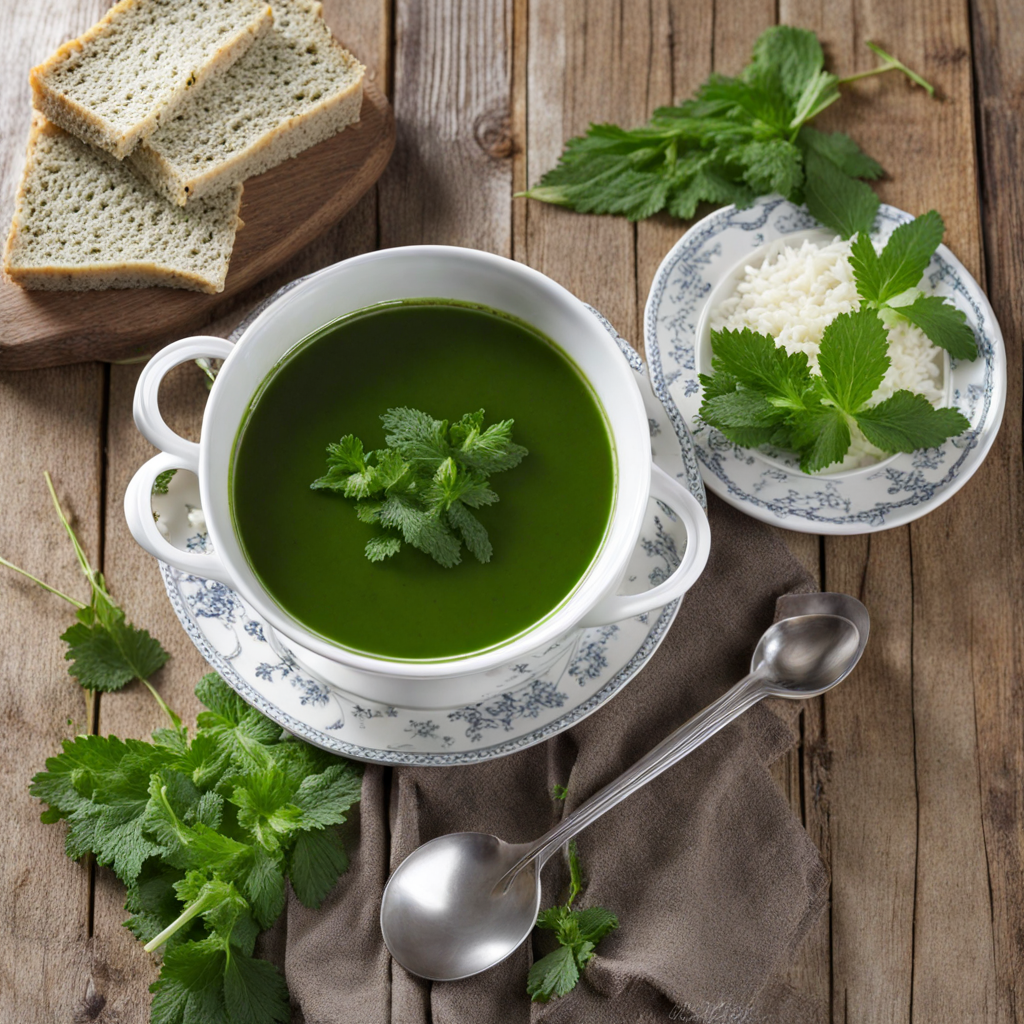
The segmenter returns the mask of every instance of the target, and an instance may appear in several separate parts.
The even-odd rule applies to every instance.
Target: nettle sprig
[[[713,73],[692,98],[675,107],[659,107],[647,125],[630,131],[611,124],[591,124],[586,136],[570,139],[557,165],[529,190],[520,195],[590,213],[623,215],[632,221],[647,218],[664,209],[680,219],[692,219],[700,202],[749,207],[758,196],[776,192],[796,203],[805,203],[813,216],[845,238],[871,228],[880,201],[867,182],[881,177],[884,169],[842,132],[823,133],[808,123],[840,98],[840,85],[895,69],[934,96],[933,86],[872,42],[867,44],[884,62],[870,71],[841,78],[824,70],[824,54],[813,31],[778,25],[765,31],[755,43],[751,63],[735,78]]]
[[[375,562],[394,556],[404,542],[426,553],[445,568],[460,564],[462,543],[481,562],[489,562],[493,551],[486,529],[472,511],[498,502],[498,496],[489,486],[488,477],[516,467],[528,453],[526,448],[512,442],[513,420],[505,420],[484,428],[484,409],[468,414],[450,424],[413,408],[391,408],[381,417],[386,433],[387,448],[366,453],[362,441],[350,434],[328,447],[328,472],[311,484],[311,489],[331,491],[356,501],[356,517],[380,530],[365,546],[366,558]]]
[[[917,287],[945,231],[941,216],[933,211],[895,229],[881,254],[877,254],[867,232],[861,232],[851,246],[850,261],[860,297],[859,310],[837,316],[824,330],[818,357],[818,374],[811,373],[805,353],[789,354],[770,337],[748,329],[711,331],[713,374],[700,376],[703,392],[700,417],[741,447],[773,446],[799,453],[801,470],[813,473],[844,459],[852,443],[851,425],[855,425],[869,442],[888,454],[937,446],[968,428],[970,422],[955,408],[935,408],[921,395],[904,389],[873,405],[870,401],[890,366],[886,326],[903,319],[917,326],[937,345],[948,350],[954,358],[973,359],[978,355],[974,334],[963,313],[939,296],[925,296]]]
[[[286,877],[302,904],[317,908],[349,863],[338,828],[360,796],[361,767],[282,735],[281,728],[244,703],[215,673],[201,679],[195,693],[206,709],[199,714],[197,734],[191,739],[175,714],[169,727],[154,731],[151,742],[85,734],[64,742],[62,753],[46,760],[46,770],[35,775],[29,792],[48,805],[43,822],[67,821],[66,852],[75,859],[91,853],[99,866],[109,865],[127,888],[126,908],[132,915],[125,923],[150,953],[163,946],[163,964],[152,989],[152,1024],[181,1024],[202,1018],[240,1024],[271,1024],[290,1020],[287,986],[273,965],[252,955],[257,934],[273,924],[285,907]]]
[[[601,906],[574,911],[572,904],[583,888],[583,877],[575,840],[568,844],[568,857],[570,872],[570,886],[566,904],[554,906],[540,912],[536,924],[537,929],[553,932],[559,947],[535,962],[528,975],[527,990],[533,1002],[548,1002],[552,996],[561,997],[571,991],[579,981],[580,975],[594,955],[597,943],[619,925],[616,915]]]
[[[0,557],[0,562],[75,607],[78,621],[63,634],[71,673],[88,692],[118,690],[136,678],[148,688],[167,716],[169,726],[155,730],[150,741],[87,734],[63,741],[63,750],[33,777],[29,792],[48,805],[42,816],[43,823],[67,822],[66,853],[74,860],[91,854],[99,866],[109,866],[127,888],[126,908],[132,915],[125,923],[150,952],[163,950],[161,972],[152,986],[152,1024],[185,1024],[197,1020],[234,1024],[283,1024],[291,1019],[286,983],[272,963],[253,957],[256,935],[275,921],[284,908],[287,880],[303,905],[317,908],[349,864],[339,828],[360,796],[362,767],[317,749],[283,733],[280,727],[246,704],[215,673],[205,676],[194,691],[204,707],[191,739],[179,716],[160,698],[149,679],[168,659],[167,651],[145,630],[130,624],[82,549],[47,474],[45,482],[92,594],[87,605]]]
[[[165,664],[169,656],[160,643],[145,630],[128,623],[124,611],[113,601],[102,574],[92,567],[60,504],[49,473],[44,473],[44,478],[58,518],[71,542],[78,564],[90,587],[90,601],[85,603],[51,586],[27,571],[0,557],[0,564],[20,574],[74,607],[77,621],[60,636],[67,646],[65,658],[71,662],[68,671],[88,691],[111,692],[119,690],[136,678],[149,688],[155,699],[166,709],[160,697],[148,682],[150,676]]]

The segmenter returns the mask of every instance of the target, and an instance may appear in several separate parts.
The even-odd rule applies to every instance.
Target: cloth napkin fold
[[[712,497],[710,503],[713,548],[707,570],[685,599],[670,633],[649,664],[620,694],[581,723],[541,745],[480,765],[439,768],[366,768],[360,811],[350,824],[351,867],[319,911],[309,911],[291,895],[282,926],[265,938],[263,951],[284,970],[293,999],[294,1020],[303,1024],[425,1024],[677,1020],[713,1024],[801,1020],[799,1001],[778,982],[778,974],[827,901],[828,878],[817,851],[766,769],[792,743],[799,704],[780,701],[760,704],[674,767],[602,817],[577,838],[587,884],[575,906],[601,905],[617,913],[621,927],[603,940],[573,993],[545,1004],[532,1004],[525,992],[528,969],[550,947],[530,942],[489,972],[459,982],[431,983],[410,975],[390,960],[377,924],[381,891],[391,869],[419,844],[445,832],[477,829],[517,843],[535,838],[744,675],[756,641],[773,620],[777,597],[815,590],[812,580],[768,529]],[[542,907],[565,899],[569,868],[556,856],[545,869]],[[551,796],[555,783],[569,787],[564,803]]]

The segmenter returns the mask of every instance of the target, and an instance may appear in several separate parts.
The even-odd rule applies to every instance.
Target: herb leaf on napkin
[[[605,908],[595,907],[580,911],[572,909],[573,901],[583,888],[582,872],[575,841],[571,841],[568,848],[570,875],[569,894],[565,905],[556,905],[540,912],[536,925],[538,929],[552,931],[559,944],[558,948],[535,962],[531,968],[527,981],[527,991],[533,1002],[548,1002],[552,996],[561,997],[573,989],[579,980],[580,973],[593,956],[597,943],[611,931],[618,927],[618,918]]]

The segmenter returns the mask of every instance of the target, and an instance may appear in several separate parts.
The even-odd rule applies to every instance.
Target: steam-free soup
[[[233,523],[252,570],[279,607],[312,632],[353,650],[396,659],[439,659],[481,651],[512,638],[550,614],[574,591],[600,548],[609,519],[615,482],[613,449],[598,401],[578,370],[554,343],[520,320],[484,308],[438,300],[415,300],[367,308],[328,325],[288,353],[262,384],[236,440],[231,489]],[[483,407],[487,423],[514,418],[514,441],[530,449],[520,466],[491,478],[500,502],[475,511],[494,544],[492,559],[484,565],[464,551],[462,564],[447,569],[408,545],[386,562],[368,562],[363,549],[376,529],[356,519],[351,501],[309,487],[325,471],[327,445],[350,433],[362,439],[368,451],[385,445],[380,413],[404,405],[450,421]]]

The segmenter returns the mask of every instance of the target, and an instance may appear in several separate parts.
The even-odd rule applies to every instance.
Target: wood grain
[[[511,36],[513,17],[511,0],[439,0],[425,5],[414,0],[397,0],[395,6],[394,99],[398,130],[394,156],[380,183],[381,246],[425,243],[459,245],[511,255],[511,179],[514,144],[511,134]]]
[[[972,39],[982,178],[982,220],[987,286],[1007,344],[1009,398],[1002,429],[985,467],[985,502],[971,500],[970,517],[973,524],[985,524],[985,560],[973,589],[968,633],[959,637],[969,645],[983,830],[991,911],[990,923],[995,963],[995,1005],[990,1007],[990,1018],[1003,1024],[1024,1020],[1024,787],[1024,592],[1024,451],[1021,420],[1024,322],[1019,297],[1024,286],[1024,205],[1018,182],[1020,166],[1024,166],[1024,140],[1020,131],[1021,97],[1024,93],[1024,27],[1017,4],[987,0],[973,5]],[[960,534],[972,553],[979,537],[964,526]]]
[[[832,68],[842,74],[874,65],[864,39],[875,39],[935,80],[944,99],[938,104],[893,75],[859,82],[824,119],[821,127],[846,129],[890,170],[882,198],[915,212],[937,207],[947,220],[949,245],[987,287],[1007,339],[1011,390],[1003,429],[985,466],[958,496],[914,526],[860,538],[820,538],[777,531],[825,587],[860,595],[873,613],[873,634],[864,663],[842,688],[803,710],[801,745],[779,764],[775,775],[833,872],[832,904],[786,974],[816,1021],[915,1024],[1024,1022],[1024,593],[1024,474],[1021,413],[1024,203],[1018,181],[1024,148],[1019,122],[1024,83],[1024,23],[1011,0],[913,0],[899,5],[873,0],[690,0],[327,0],[327,23],[360,54],[381,92],[394,80],[400,139],[392,165],[346,217],[255,284],[222,302],[209,329],[225,335],[253,304],[287,281],[349,255],[387,245],[438,241],[477,246],[536,265],[606,313],[631,342],[639,344],[643,304],[658,262],[687,226],[661,218],[641,224],[578,215],[510,197],[553,165],[565,139],[596,119],[638,125],[656,105],[684,98],[712,69],[735,74],[758,33],[776,19],[819,31]],[[6,573],[0,577],[0,707],[7,727],[0,789],[11,823],[9,849],[0,870],[0,1021],[145,1022],[153,963],[121,926],[123,891],[108,872],[66,860],[59,827],[42,827],[24,786],[62,737],[87,728],[142,737],[160,721],[150,697],[133,687],[97,701],[95,722],[68,675],[57,636],[70,619],[59,601]],[[191,691],[204,666],[169,612],[152,560],[128,537],[120,507],[124,483],[151,451],[130,422],[130,404],[138,367],[79,366],[0,376],[0,459],[10,507],[0,526],[0,552],[81,596],[85,590],[48,505],[40,469],[50,467],[91,556],[100,560],[129,613],[161,637],[173,656],[156,681],[169,702],[190,719],[197,709]],[[23,67],[96,19],[106,0],[0,4],[0,34]],[[29,100],[20,70],[0,74],[0,183],[7,216],[19,167]],[[172,427],[197,437],[206,392],[193,366],[172,373],[160,395]],[[393,992],[393,1015],[429,997],[409,981]]]
[[[60,634],[74,622],[73,608],[5,568],[0,571],[0,719],[4,732],[0,796],[4,810],[5,852],[0,861],[0,1021],[71,1020],[73,1012],[95,1004],[90,989],[90,865],[70,861],[63,852],[63,827],[43,826],[38,819],[43,806],[27,793],[32,774],[43,769],[46,757],[59,752],[62,739],[90,729],[91,720],[82,691],[68,674]],[[0,374],[0,471],[6,486],[5,513],[0,522],[0,554],[79,600],[88,600],[88,588],[52,506],[42,474],[48,468],[88,555],[97,565],[101,547],[98,512],[102,475],[99,439],[103,415],[104,371],[95,365],[30,375]]]
[[[993,538],[979,538],[973,509],[983,494],[991,461],[958,497],[911,527],[864,539],[827,538],[825,548],[826,586],[862,594],[873,616],[873,639],[853,687],[827,696],[817,744],[827,755],[828,771],[815,829],[826,835],[833,878],[832,946],[833,1020],[992,1020],[994,987],[984,840],[981,828],[969,628],[976,589],[991,585],[984,567],[997,548]],[[820,30],[839,74],[871,68],[876,61],[862,44],[870,38],[898,54],[939,86],[941,103],[891,76],[861,82],[823,119],[828,127],[842,126],[893,172],[880,189],[884,200],[917,213],[936,207],[946,216],[948,243],[973,273],[980,275],[968,27],[963,3],[825,5],[784,3],[781,18]],[[970,568],[952,553],[972,549]]]
[[[70,292],[30,292],[17,287],[5,277],[0,278],[0,318],[7,326],[0,340],[0,369],[26,369],[94,359],[116,360],[133,357],[208,323],[233,296],[248,289],[298,252],[324,230],[339,220],[375,182],[390,157],[394,139],[394,122],[388,103],[372,81],[365,82],[360,122],[245,183],[240,216],[245,225],[237,234],[224,291],[214,296],[176,289],[156,288]]]

